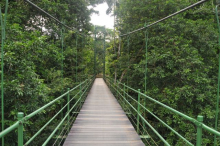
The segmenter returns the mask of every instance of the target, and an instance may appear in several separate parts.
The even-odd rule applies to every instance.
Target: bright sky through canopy
[[[91,20],[90,22],[95,25],[103,26],[107,26],[105,27],[108,28],[113,29],[114,25],[114,17],[110,15],[106,15],[106,11],[108,8],[108,7],[107,3],[105,3],[97,5],[94,9],[97,11],[99,11],[99,16],[98,14],[94,14],[91,16]]]

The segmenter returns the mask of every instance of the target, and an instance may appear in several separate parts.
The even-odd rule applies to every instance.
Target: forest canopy
[[[106,76],[113,78],[135,89],[140,89],[145,94],[187,115],[196,119],[197,115],[203,115],[205,124],[214,127],[215,122],[219,59],[218,28],[214,10],[216,3],[212,1],[209,1],[146,29],[126,36],[120,36],[129,32],[143,27],[199,1],[197,0],[144,0],[140,1],[128,0],[58,0],[54,1],[48,0],[32,0],[32,2],[59,20],[67,26],[74,28],[70,30],[63,25],[61,25],[23,0],[16,1],[9,1],[6,30],[6,36],[4,48],[4,91],[5,127],[12,125],[17,119],[17,113],[22,111],[26,115],[36,110],[65,92],[68,88],[72,88],[77,85],[82,81],[94,75],[94,27],[90,22],[90,16],[94,13],[99,13],[92,8],[88,10],[88,5],[93,7],[105,1],[109,7],[106,13],[110,15],[111,11],[115,17],[115,31],[106,28],[106,32],[100,31],[97,35],[97,40],[102,39],[102,35],[106,33],[106,52],[105,56],[106,66]],[[155,105],[153,102],[147,101],[147,107],[156,115],[190,141],[195,142],[196,134],[196,127],[184,120],[179,116],[173,115],[162,107]],[[30,137],[56,113],[63,103],[61,102],[49,108],[49,114],[41,113],[35,118],[25,123],[26,125],[24,141],[27,141]],[[144,118],[162,135],[163,135],[170,144],[179,146],[186,145],[183,141],[179,139],[147,112]],[[103,41],[97,41],[96,73],[103,73],[104,59]],[[41,136],[37,138],[37,142],[31,145],[41,145],[54,128],[53,124],[47,128]],[[6,146],[17,145],[13,138],[18,136],[16,132],[12,132],[5,140]],[[203,145],[212,145],[214,136],[208,132],[203,135]],[[2,16],[5,17],[5,1],[0,1]],[[163,143],[151,131],[148,131],[159,145]],[[133,92],[129,90],[129,94],[137,99],[137,95]],[[141,99],[141,103],[145,103],[145,99]],[[53,145],[53,140],[49,144]],[[56,123],[58,119],[53,122]]]

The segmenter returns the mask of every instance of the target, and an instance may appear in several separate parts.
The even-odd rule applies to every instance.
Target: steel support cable
[[[72,113],[72,115],[71,118],[66,122],[65,127],[62,128],[62,130],[60,133],[57,137],[54,143],[53,146],[55,146],[55,145],[58,142],[58,138],[61,138],[62,135],[62,139],[60,140],[60,144],[62,141],[64,136],[65,136],[66,133],[64,133],[64,130],[68,131],[68,128],[69,128],[70,123],[72,123],[73,120],[72,119],[74,119],[75,116],[74,116],[76,113]],[[78,107],[76,108],[77,110],[76,111],[78,111],[78,109],[80,106],[79,104]],[[71,121],[71,122],[70,121]],[[67,126],[68,125],[68,126]]]
[[[122,40],[120,36],[119,39],[119,46],[120,50],[119,55],[119,60],[118,58],[119,62],[120,65],[119,68],[121,71],[121,64],[122,64],[120,60],[121,60],[121,54],[122,44]]]
[[[68,94],[69,93],[67,92],[62,95],[58,97],[52,101],[42,107],[28,115],[24,117],[25,120],[29,120],[31,118],[35,115],[37,114],[46,108],[54,103]],[[71,92],[76,89],[79,88],[80,85],[85,83],[87,80],[84,81],[80,84],[76,86],[72,89],[68,92],[70,92]]]
[[[143,95],[144,98],[148,98],[151,102],[152,101],[157,104],[159,104],[161,106],[166,108],[167,109],[168,109],[174,113],[181,116],[182,117],[192,122],[193,123],[197,122],[196,121],[195,119],[188,116],[170,107],[154,99],[153,98],[142,93],[140,93],[142,97]],[[126,87],[137,93],[138,93],[138,91],[126,85],[124,86]],[[120,84],[122,84],[121,82]]]
[[[3,19],[1,9],[1,4],[0,7],[0,13],[1,29],[1,33],[2,37],[1,44],[1,111],[2,117],[1,115],[2,119],[1,121],[2,123],[2,131],[3,131],[5,127],[4,124],[4,46],[5,40],[6,36],[5,38],[6,33],[5,35],[6,23],[7,19],[8,7],[8,0],[6,0],[5,9],[4,21]],[[2,146],[4,146],[4,135],[2,138]]]
[[[137,125],[135,121],[132,119],[136,119],[137,121],[137,117],[135,116],[134,115],[131,111],[130,108],[128,108],[131,113],[131,115],[135,118],[131,118],[131,120],[136,127],[137,127]],[[153,139],[151,136],[150,137],[155,144],[157,145],[157,144]],[[112,86],[115,91],[118,92],[118,90],[117,90]],[[143,136],[145,134],[141,131],[140,131]],[[121,95],[120,92],[118,93],[122,96],[120,97],[123,97],[122,93]],[[143,124],[140,124],[143,129],[145,128],[141,125]],[[128,106],[127,105],[127,104],[124,105]],[[148,142],[147,139],[146,142]],[[146,132],[148,133],[147,130]],[[125,103],[125,101],[123,102]],[[122,92],[123,92],[123,91],[122,90]],[[120,99],[120,98],[119,97],[119,99]],[[124,97],[124,99],[125,99],[125,98]]]
[[[136,119],[136,116],[134,116],[130,109],[131,108],[128,108],[131,114],[134,118],[131,117],[130,119],[134,126],[137,127],[137,125],[135,121],[133,120]],[[116,91],[117,91],[113,86],[112,88]],[[124,100],[121,100],[119,97],[119,101],[120,100],[122,101]],[[149,144],[147,140],[146,142]],[[125,105],[127,106],[126,103]],[[124,103],[125,103],[126,102],[124,102]],[[142,132],[141,131],[141,133],[142,133]]]
[[[76,117],[78,113],[73,113],[72,116],[72,121],[68,123],[68,127],[65,133],[64,132],[64,137],[66,135],[69,130],[67,130],[71,128],[70,127],[74,122],[76,119]],[[78,106],[76,111],[80,111],[80,105]],[[62,139],[63,139],[63,138],[62,137]]]
[[[217,132],[218,126],[218,122],[219,108],[219,95],[220,81],[220,54],[219,52],[219,56],[218,60],[219,58],[219,62],[218,77],[218,81],[217,96],[216,107],[215,122],[215,129]],[[219,50],[220,42],[220,26],[218,13],[218,9],[219,5],[217,5],[215,10],[216,12],[216,16],[218,28],[219,37],[218,35],[219,38],[218,39],[218,48]],[[215,134],[214,139],[214,146],[218,145],[217,144],[217,138]]]
[[[62,60],[61,65],[62,79],[62,86],[63,84],[63,72],[64,74],[63,68],[64,64],[63,66],[64,60],[64,54],[63,56],[64,48],[64,33],[63,35],[64,31],[63,33],[64,29],[62,26],[61,31],[61,49],[62,57],[61,62]],[[62,88],[62,90],[63,90],[63,89]]]
[[[45,127],[49,124],[50,124],[50,121],[51,123],[54,118],[55,120],[55,117],[59,115],[62,110],[63,112],[63,109],[67,107],[68,103],[71,103],[73,99],[75,99],[80,92],[77,92],[67,104],[65,105],[64,106],[61,110],[56,113],[56,115],[54,115],[54,117],[49,120],[34,136],[32,136],[32,138],[28,140],[28,143],[27,141],[25,145],[27,145],[32,141],[33,141],[34,138],[40,134]],[[86,86],[86,85],[81,89],[83,90]]]
[[[143,111],[147,111],[149,113],[164,125],[165,125],[165,127],[169,129],[178,136],[185,142],[191,146],[195,146],[194,145],[182,136],[172,128],[164,122],[158,117],[154,114],[148,109],[141,104],[140,103],[138,104],[142,106],[141,107],[145,110]],[[130,98],[132,98],[132,100],[136,102],[137,104],[138,102],[134,99],[130,96]]]
[[[193,118],[186,115],[185,114],[178,111],[174,109],[173,108],[166,105],[156,100],[151,97],[144,94],[140,92],[140,95],[144,97],[149,99],[151,101],[171,111],[171,112],[176,114],[189,121],[196,125],[198,124],[198,123],[202,125],[203,129],[204,129],[215,135],[220,136],[220,132],[217,131],[213,129],[201,122]],[[125,87],[126,87],[137,93],[138,93],[138,91],[130,87],[125,85]],[[121,82],[120,84],[122,84]]]
[[[104,39],[103,44],[104,42],[103,46],[104,50],[104,56],[103,63],[104,61],[103,73],[105,79],[105,68],[106,64],[105,60],[106,56],[106,45],[105,41],[106,37],[106,30],[104,26]]]
[[[169,129],[177,135],[183,140],[190,145],[193,146],[193,144],[191,143],[183,137],[177,132],[169,126],[159,118],[146,108],[141,104],[139,103],[132,97],[127,93],[124,94],[127,94],[128,97],[132,99],[132,100],[140,105],[141,105],[141,107],[147,111],[158,120],[163,124]],[[121,87],[120,90],[122,91]],[[130,105],[132,106],[131,103]]]
[[[82,84],[83,84],[88,81],[89,85],[90,88],[92,84],[90,83],[94,82],[94,75],[93,77],[84,81],[80,84],[70,90],[57,98],[47,104],[35,111],[21,119],[20,122],[24,122],[31,118],[35,115],[37,114],[52,104],[60,99],[64,96],[71,92],[77,88]],[[17,127],[19,126],[19,121],[18,121],[11,126],[6,129],[0,133],[0,138],[1,138],[5,135],[6,135],[16,128]],[[40,131],[40,129],[36,134],[38,133],[39,135]],[[72,106],[75,107],[76,103],[75,105]],[[59,113],[61,111],[60,109]],[[66,118],[65,116],[64,118]],[[50,120],[52,120],[51,118]],[[63,122],[62,120],[61,122]]]
[[[133,124],[137,127],[137,125],[135,121],[132,119],[136,119],[137,121],[137,117],[135,116],[134,115],[131,111],[131,115],[135,118],[130,118]],[[120,96],[123,97],[122,93],[121,95],[120,92],[113,87],[113,89],[117,92],[119,92]],[[150,137],[155,144],[157,145],[157,144],[153,139],[151,135]],[[144,128],[140,122],[140,126],[144,129]],[[140,131],[143,136],[145,134],[141,131]],[[150,135],[147,131],[145,131],[149,134],[147,135]],[[145,141],[149,144],[147,140]],[[129,110],[131,109],[129,108],[128,108]],[[126,100],[125,97],[124,99]],[[125,105],[127,105],[126,103]],[[125,102],[124,101],[124,103],[125,103]]]
[[[146,127],[147,126],[140,124],[142,123],[139,123],[142,128],[144,131],[144,132],[140,131],[143,136],[144,134],[145,131],[148,135],[149,135],[151,139],[154,143],[154,144],[158,145],[157,144],[149,133],[147,132]],[[135,123],[134,120],[131,118],[132,121],[136,127],[137,127],[136,121]],[[137,120],[137,118],[138,117],[134,116],[134,114],[130,111],[132,114],[133,117],[135,117],[133,118]],[[122,96],[124,100],[126,98],[120,94],[121,96],[121,98]],[[123,92],[125,92],[121,90],[123,89],[118,88]],[[141,115],[144,113],[140,113]],[[125,102],[126,101],[122,102],[125,103]],[[131,109],[129,108],[128,108],[129,110]],[[116,90],[115,87],[114,89]],[[126,103],[125,105],[127,105]],[[143,120],[142,121],[143,123]]]
[[[74,119],[75,116],[74,115],[78,113],[73,113],[71,117],[73,119],[71,120],[70,118],[68,122],[67,120],[67,123],[60,133],[53,145],[55,145],[59,137],[61,137],[61,134],[62,136],[62,140],[61,138],[60,143],[57,145],[60,145],[61,144],[63,139],[64,139],[64,137],[67,133],[69,130],[69,125],[72,125],[73,121],[74,123],[75,117]],[[81,107],[80,103],[77,108],[76,106],[76,111],[79,111],[80,109],[80,105]],[[88,86],[86,90],[84,91],[87,91],[89,86]],[[65,133],[64,132],[65,128],[66,130],[66,132]],[[62,134],[63,132],[64,134],[65,135],[62,135]],[[82,100],[85,100],[85,96],[84,99]],[[82,93],[85,94],[85,93],[86,92]],[[83,95],[82,96],[83,98]]]
[[[77,105],[80,99],[74,104],[74,105],[63,119],[58,125],[47,139],[43,144],[42,146],[46,146],[47,144],[56,132],[63,123],[67,117],[68,114],[74,109],[75,105]]]
[[[77,47],[78,43],[78,35],[76,33],[76,76],[75,74],[76,78],[75,76],[76,80],[77,83],[77,71],[78,69],[77,64],[78,66],[77,59],[77,49],[78,45]]]
[[[69,105],[67,104],[72,102],[70,101],[74,101],[72,100],[76,98],[76,97],[79,93],[80,92],[76,93],[72,99],[60,109],[61,110],[57,112],[46,124],[42,127],[41,128],[36,134],[35,132],[35,135],[30,138],[25,144],[25,145],[29,145],[43,130],[58,116],[64,109],[65,108]]]
[[[64,48],[64,38],[63,33],[64,29],[63,31],[63,27],[62,25],[61,32],[61,56],[62,54],[61,58],[62,56],[61,63],[61,67],[62,81],[62,95],[63,93],[64,79],[64,73],[63,68],[64,64],[63,66],[64,60],[63,50]],[[63,106],[63,102],[61,99],[61,109]],[[63,110],[61,113],[61,120],[63,117]]]
[[[67,125],[68,125],[65,132],[64,132],[64,134],[63,134],[62,139],[60,140],[60,143],[57,145],[60,146],[61,143],[61,144],[64,138],[66,138],[64,137],[68,132],[69,131],[70,125],[72,125],[76,119],[75,117],[77,116],[75,114],[77,114],[77,113],[74,113],[72,114],[72,120],[71,121],[69,120]],[[80,106],[77,107],[80,109]],[[78,109],[76,111],[78,111]],[[74,115],[75,115],[75,116]]]
[[[128,35],[127,40],[128,56],[128,61],[127,65],[128,69],[127,78],[127,85],[129,85],[128,82],[129,71],[130,61],[130,53],[129,55],[130,51],[130,35]],[[128,89],[127,87],[127,91],[128,93]]]
[[[69,123],[70,120],[68,121],[66,125],[68,125],[67,129],[66,127],[65,129],[64,127],[62,131],[63,133],[66,128],[66,131],[62,137],[62,139],[61,139],[59,144],[57,145],[60,145],[61,144],[63,139],[64,139],[64,137],[67,133],[69,130],[69,125],[73,125],[72,124],[75,120],[75,116],[74,115],[78,113],[73,113],[71,117],[72,119],[71,123],[70,121]],[[81,106],[79,103],[78,107],[74,108],[77,109],[74,111],[80,111],[80,106]],[[82,95],[83,98],[83,96],[86,92],[87,90],[88,92],[89,85],[87,86],[86,84],[87,87],[85,91]],[[53,145],[55,145],[57,140],[57,138],[55,142]],[[60,137],[62,133],[60,133],[59,137]],[[85,100],[85,96],[84,98],[81,99]]]
[[[178,136],[185,142],[190,145],[193,146],[193,144],[186,139],[177,132],[164,122],[158,117],[154,114],[148,109],[144,106],[136,101],[134,98],[129,95],[126,95],[133,100],[135,102],[140,105],[143,109],[149,113],[164,125],[174,133]]]
[[[70,119],[66,122],[68,124],[64,125],[66,126],[62,128],[62,130],[56,140],[53,145],[56,144],[57,141],[59,137],[61,137],[62,134],[66,128],[67,125],[69,125],[69,120],[70,122],[72,117],[73,119],[73,116],[77,113],[73,113]],[[80,104],[75,108],[76,110],[74,111],[78,111],[78,108],[79,110],[81,105]],[[69,126],[68,128],[67,126],[67,132],[68,130]],[[86,87],[85,85],[83,88]],[[80,92],[81,91],[77,92],[80,93]],[[77,95],[78,95],[78,94],[77,93]],[[63,136],[62,135],[62,137],[63,137]],[[62,143],[62,140],[61,141]]]
[[[69,121],[68,120],[65,124],[64,122],[65,125],[62,129],[59,135],[55,137],[57,138],[56,139],[54,143],[53,142],[53,146],[55,146],[58,141],[59,137],[61,139],[62,136],[63,138],[63,132],[66,128],[67,122],[68,122],[72,119],[72,116],[69,120]],[[61,140],[60,140],[61,142],[63,141]]]
[[[140,28],[125,34],[122,34],[121,37],[126,36],[130,34],[132,34],[139,31],[143,30],[156,24],[170,18],[174,16],[190,9],[203,3],[209,1],[207,0],[202,0],[189,6],[181,10],[174,13],[159,20],[150,24],[145,27]]]
[[[156,142],[148,132],[146,129],[146,126],[145,126],[140,123],[139,124],[143,130],[143,131],[144,132],[140,131],[142,135],[145,135],[144,131],[145,132],[149,135],[150,138],[156,146],[158,146],[157,142]],[[145,140],[147,139],[145,138],[144,138]]]
[[[193,146],[193,144],[187,140],[177,132],[164,122],[158,117],[149,110],[144,106],[136,101],[136,100],[127,93],[124,93],[128,95],[126,96],[132,99],[132,100],[141,106],[144,110],[148,112],[153,116],[164,125],[178,136],[188,144],[192,146]],[[122,90],[121,88],[120,90]]]
[[[94,74],[96,77],[96,27],[95,25],[94,32],[94,37],[95,35],[94,42]]]
[[[63,119],[58,125],[47,139],[43,144],[42,146],[46,146],[47,144],[56,132],[58,129],[63,123],[67,117],[70,112],[72,112],[72,111],[78,103],[82,98],[86,90],[84,92],[77,101],[72,107],[68,113],[67,111],[67,113]]]
[[[146,48],[145,53],[145,88],[144,92],[146,95],[147,87],[147,68],[148,70],[147,66],[148,68],[147,62],[148,64],[148,54],[147,56],[148,50],[148,30],[146,29],[145,34],[145,50]],[[144,99],[144,105],[146,108],[146,99]],[[146,117],[146,114],[144,114],[144,117]],[[145,27],[146,27],[146,23],[145,22]],[[145,127],[145,124],[144,125]]]
[[[129,110],[131,114],[134,118],[135,119],[136,119],[136,115],[135,117],[133,114],[128,107],[128,105],[124,103],[126,102],[120,98],[119,99],[122,103],[123,101],[123,103]],[[135,126],[137,126],[136,122],[133,120],[133,118],[130,118],[132,122]],[[151,144],[147,141],[149,140],[144,139],[148,144],[149,145]],[[145,134],[141,131],[140,131],[142,135]],[[148,133],[145,128],[144,131]],[[143,129],[144,127],[140,124]],[[152,138],[152,137],[150,138],[154,141]],[[156,141],[155,144],[157,145]]]
[[[68,128],[67,126],[66,131],[62,137],[62,138],[59,144],[57,145],[60,145],[61,144],[63,139],[64,139],[64,137],[67,133],[68,132],[70,127],[69,126],[73,124],[73,122],[77,119],[75,117],[78,113],[73,113],[72,116],[72,121],[68,123]],[[88,93],[88,91],[90,87],[90,85],[86,86],[88,85],[85,86],[87,87],[84,93],[83,92],[83,96],[87,91]],[[78,105],[78,108],[77,106],[76,111],[80,111],[80,106],[82,105]],[[86,96],[82,99],[84,103],[84,100],[85,102]],[[81,100],[81,102],[82,102],[82,101]],[[75,116],[74,116],[74,115],[75,115]]]
[[[151,126],[149,122],[146,121],[142,115],[139,115],[141,119],[145,120],[144,121],[152,130],[164,143],[165,145],[170,146],[170,145],[155,129],[153,129],[155,128]],[[131,105],[125,98],[125,100],[131,107],[137,114],[139,112],[132,106],[134,105]],[[121,95],[120,92],[119,94]]]
[[[150,134],[147,132],[146,127],[146,126],[143,120],[142,121],[143,125],[140,123],[139,123],[143,129],[145,133],[146,131],[147,133],[154,142],[156,143],[152,138]],[[141,113],[140,111],[140,115],[143,115],[143,112],[145,112],[144,109]]]
[[[79,32],[76,28],[72,27],[72,28],[68,26],[62,22],[60,21],[56,18],[41,8],[32,2],[28,0],[25,0],[25,1],[34,7],[37,8],[37,9],[45,14],[60,24],[69,29],[72,30],[77,31],[75,32],[83,36],[87,36],[86,35]]]

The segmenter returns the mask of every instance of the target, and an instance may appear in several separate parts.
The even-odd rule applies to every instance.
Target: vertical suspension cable
[[[2,132],[4,129],[4,84],[3,86],[4,80],[4,63],[3,65],[4,61],[4,26],[2,18],[1,8],[1,4],[0,6],[0,12],[1,28],[1,37],[2,35],[1,44],[1,107],[2,121],[1,119],[2,125]],[[2,145],[4,145],[4,137],[2,137]]]
[[[115,26],[115,22],[116,18],[115,18],[116,4],[116,0],[114,0],[114,53],[116,56],[116,60],[117,58],[116,46],[115,43],[116,43],[115,40],[115,35],[116,37],[115,31],[116,33]],[[115,79],[114,83],[116,84],[117,78],[117,63],[115,63]]]
[[[86,73],[86,77],[88,80],[88,71],[86,70],[87,68],[87,61],[86,59],[86,64],[85,69]],[[85,39],[85,49],[87,46],[87,36]]]
[[[103,70],[103,76],[105,81],[105,59],[106,55],[105,57],[106,49],[105,44],[106,30],[104,25],[104,40],[103,41],[104,45],[103,43],[104,50],[104,54],[102,55],[104,55],[103,59],[104,57],[103,62],[103,67],[104,65]]]
[[[146,28],[145,35],[145,50],[146,48],[145,53],[145,88],[144,92],[146,95],[147,87],[147,69],[148,65],[147,67],[148,59],[148,55],[147,57],[148,49],[148,32]],[[146,99],[144,99],[144,107],[146,107]],[[144,112],[144,117],[146,117],[146,112]],[[145,123],[143,123],[143,127],[145,128]],[[144,26],[146,27],[146,22]]]
[[[78,43],[77,45],[78,38],[78,34],[76,32],[76,70],[75,79],[77,83],[77,73],[78,69],[77,64],[78,66],[77,59],[77,49],[78,45],[77,47]]]
[[[128,35],[127,40],[128,56],[128,59],[127,70],[128,68],[127,73],[127,86],[129,86],[128,81],[129,74],[129,70],[130,66],[129,68],[130,64],[130,53],[129,55],[130,51],[130,35]],[[127,89],[127,94],[128,92],[128,87]]]
[[[86,73],[85,75],[86,71],[85,73],[86,65],[86,58],[83,58],[84,69],[83,70],[83,80],[87,79],[86,78]],[[83,49],[87,50],[85,49],[86,47],[86,37],[83,37],[82,43],[83,45]]]
[[[85,71],[84,64],[84,59],[85,58],[81,57],[82,67],[83,71],[81,72],[84,74],[80,75],[80,82],[84,80]],[[81,44],[82,52],[83,54],[83,50],[85,46],[84,41],[85,38],[83,37],[81,40]]]
[[[5,40],[6,36],[5,38],[6,33],[5,35],[6,23],[7,18],[8,6],[8,0],[6,0],[5,11],[4,22],[3,19],[1,11],[1,4],[0,7],[0,11],[1,31],[2,29],[1,33],[2,37],[1,46],[1,106],[2,122],[1,120],[2,124],[2,132],[4,129],[4,46]],[[4,146],[4,135],[2,138],[2,146]]]
[[[62,54],[61,58],[62,56],[61,63],[61,69],[62,83],[62,94],[64,93],[63,89],[64,90],[63,88],[64,84],[64,77],[63,73],[64,74],[63,67],[64,65],[63,64],[64,60],[63,62],[64,58],[63,53],[64,41],[63,30],[64,32],[63,27],[62,25],[61,32],[61,56]],[[61,120],[63,117],[63,110],[61,113]],[[63,103],[61,100],[61,109],[63,107]]]
[[[94,76],[96,76],[96,27],[95,25],[94,32],[95,36],[94,41]]]
[[[218,81],[217,96],[216,108],[215,123],[215,129],[217,132],[218,122],[219,107],[219,95],[220,81],[220,51],[219,53],[219,64],[218,77]],[[219,39],[218,42],[218,43],[220,47],[220,26],[218,12],[218,6],[220,5],[217,5],[215,10],[216,12],[216,16],[218,27],[219,38],[217,39]],[[214,137],[214,146],[218,145],[217,144],[216,134]],[[217,48],[219,49],[219,47]]]
[[[145,50],[146,48],[145,53],[145,91],[144,89],[145,93],[146,95],[147,85],[147,68],[148,58],[147,54],[148,50],[148,33],[146,29],[145,34]],[[145,26],[146,28],[146,24],[145,22]]]
[[[121,56],[121,50],[122,48],[121,43],[122,41],[120,35],[119,36],[119,70],[121,70],[121,60],[120,62]]]

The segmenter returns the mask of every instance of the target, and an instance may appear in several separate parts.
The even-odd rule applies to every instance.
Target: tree
[[[149,35],[148,44],[148,53],[147,91],[147,95],[172,107],[177,110],[195,118],[199,114],[204,115],[206,124],[213,126],[214,122],[215,108],[217,72],[218,65],[217,36],[215,18],[213,12],[212,1],[187,11],[163,22],[153,26],[147,29]],[[121,35],[139,28],[144,27],[145,23],[150,24],[191,4],[197,1],[179,1],[169,0],[160,2],[157,0],[136,2],[138,1],[126,0],[117,2],[117,8],[115,13],[117,18],[117,29]],[[140,89],[144,92],[145,57],[145,31],[141,31],[120,38],[120,43],[118,41],[116,46],[120,46],[121,55],[116,59],[109,58],[109,62],[113,62],[109,69],[111,76],[114,71],[114,66],[118,66],[118,79],[135,89]],[[147,107],[163,120],[185,137],[193,143],[195,140],[195,127],[182,119],[178,116],[172,114],[163,108],[148,101]],[[146,119],[173,145],[184,145],[183,141],[179,140],[174,134],[165,128],[155,119],[148,113],[146,113]],[[205,139],[203,144],[213,144],[213,135],[205,134]],[[155,140],[160,140],[151,132],[150,132]],[[130,91],[130,95],[135,94]]]

